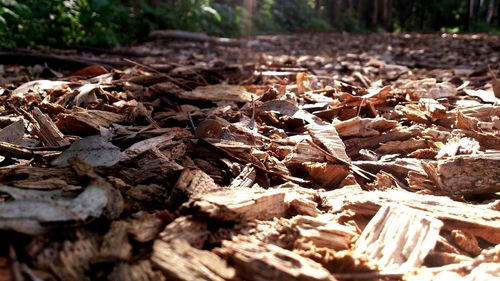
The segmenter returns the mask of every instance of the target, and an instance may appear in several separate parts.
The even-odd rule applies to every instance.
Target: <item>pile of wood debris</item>
[[[279,43],[294,42],[293,37],[261,38],[240,46],[171,41],[165,50],[182,49],[176,63],[155,67],[148,63],[155,57],[142,58],[130,68],[107,70],[101,66],[90,66],[59,78],[32,80],[31,73],[60,74],[48,67],[3,66],[0,93],[0,214],[0,280],[448,280],[492,280],[500,275],[500,84],[495,75],[499,60],[498,41],[462,37],[482,46],[473,56],[488,56],[486,64],[463,69],[465,54],[441,69],[423,69],[413,64],[397,64],[398,54],[391,57],[331,48],[339,53],[322,56],[279,55]],[[377,35],[400,51],[412,45],[402,36]],[[226,57],[251,50],[256,61],[243,62]],[[300,40],[318,42],[326,35],[302,35]],[[335,35],[355,46],[360,36]],[[431,39],[454,46],[435,34]],[[375,54],[387,46],[382,43],[372,50]],[[425,62],[439,64],[435,56]]]

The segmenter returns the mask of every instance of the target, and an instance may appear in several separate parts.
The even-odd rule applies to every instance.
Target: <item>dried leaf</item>
[[[111,166],[120,161],[121,154],[120,149],[112,144],[101,136],[89,136],[75,142],[57,158],[52,163],[53,165],[60,166],[65,166],[69,164],[69,160],[76,157],[92,166]]]
[[[61,195],[56,192],[48,191],[36,191],[18,196],[16,196],[15,189],[3,186],[1,190],[18,199],[0,203],[0,229],[7,229],[29,234],[38,234],[44,232],[46,229],[45,225],[49,223],[80,222],[86,221],[90,218],[98,218],[105,215],[111,218],[115,218],[122,212],[123,206],[123,200],[119,192],[111,187],[109,184],[101,180],[94,180],[84,191],[74,198],[68,198],[69,194]]]
[[[234,85],[224,85],[220,84],[218,85],[213,85],[198,87],[191,91],[186,91],[175,93],[174,94],[180,98],[185,99],[191,100],[214,101],[223,101],[246,102],[251,102],[253,93],[247,91],[245,87]]]
[[[19,144],[19,143],[22,139],[24,135],[24,122],[23,120],[19,120],[15,122],[4,128],[0,130],[0,141],[15,144]]]

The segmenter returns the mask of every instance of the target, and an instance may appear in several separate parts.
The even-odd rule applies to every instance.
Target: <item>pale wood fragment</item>
[[[381,132],[387,131],[396,127],[398,123],[396,120],[388,120],[384,118],[380,117],[374,118],[364,118],[356,117],[351,119],[334,124],[334,125],[340,137],[360,137],[377,136],[381,134]]]
[[[236,178],[235,177],[229,186],[230,189],[241,188],[250,188],[254,183],[256,179],[256,174],[257,176],[256,170],[252,165],[248,164],[247,164]]]
[[[459,229],[470,234],[484,239],[495,244],[500,243],[500,211],[493,210],[487,205],[471,205],[467,203],[455,201],[448,197],[420,194],[400,190],[380,191],[376,191],[366,192],[353,186],[336,190],[320,193],[324,207],[329,208],[330,212],[338,212],[345,209],[348,209],[360,214],[373,215],[378,211],[380,207],[386,203],[398,203],[409,207],[427,212],[436,218],[444,222],[443,228],[447,230],[452,230]]]
[[[435,246],[443,223],[431,216],[427,213],[399,205],[391,204],[384,204],[363,231],[354,248],[354,253],[358,255],[366,254],[369,258],[376,261],[382,271],[405,271],[420,266],[423,262],[425,257]]]
[[[191,91],[171,92],[178,97],[184,99],[192,100],[209,101],[223,101],[246,102],[250,102],[252,99],[253,93],[247,91],[245,87],[236,85],[225,85],[219,84],[217,85],[201,86]]]
[[[295,147],[292,153],[286,156],[284,161],[287,167],[292,170],[303,170],[303,163],[308,162],[318,162],[320,163],[326,161],[324,154],[322,153],[314,147],[312,147],[309,143],[305,141],[300,141]]]
[[[32,112],[33,118],[36,120],[37,132],[36,132],[40,139],[45,145],[50,146],[64,146],[70,144],[68,140],[64,139],[64,135],[54,123],[46,114],[42,113],[38,107],[35,107]]]
[[[401,141],[420,136],[423,130],[417,126],[414,126],[409,128],[403,129],[395,129],[385,132],[379,136],[356,138],[349,139],[345,141],[346,149],[348,155],[354,155],[358,153],[362,149],[370,148],[374,148],[378,147],[380,143],[384,143],[390,141]]]
[[[494,152],[490,153],[469,155],[461,155],[452,157],[434,162],[426,163],[422,163],[422,165],[430,179],[432,179],[438,190],[455,195],[480,194],[490,194],[500,191],[500,157],[500,152]]]
[[[208,224],[206,220],[202,220],[196,219],[191,216],[183,216],[176,219],[165,227],[165,228],[159,235],[159,239],[165,242],[170,242],[174,240],[179,238],[179,234],[182,233],[182,239],[189,243],[193,247],[201,249],[205,242],[209,237],[211,233],[208,229]]]
[[[129,224],[124,221],[114,221],[111,225],[109,231],[104,235],[103,239],[97,259],[100,262],[113,262],[118,260],[125,261],[131,258],[132,254],[132,246],[128,239],[128,232]]]
[[[311,242],[317,247],[324,247],[335,250],[343,250],[350,249],[352,243],[359,235],[350,227],[339,224],[333,215],[327,213],[316,217],[306,216],[297,216],[291,219],[293,223],[298,230],[298,235],[297,239],[301,239],[301,243]]]
[[[423,149],[428,148],[432,145],[430,142],[424,139],[416,138],[411,138],[411,139],[400,141],[392,141],[381,143],[379,147],[375,151],[380,154],[407,154],[419,149]]]
[[[175,239],[167,243],[161,240],[156,240],[153,246],[152,262],[164,273],[168,280],[213,281],[219,281],[230,280],[235,277],[235,270],[231,267],[227,265],[225,261],[215,254],[211,252],[197,249],[189,245],[189,243],[181,239]]]
[[[262,190],[250,189],[237,189],[232,190],[209,193],[196,198],[189,202],[189,206],[199,213],[199,214],[225,221],[237,221],[259,219],[271,219],[275,217],[280,217],[284,216],[288,208],[284,201],[285,197],[286,191],[277,189]]]
[[[302,164],[315,183],[325,188],[336,188],[345,177],[349,174],[349,170],[346,165],[341,164],[321,163],[315,163],[307,162]]]
[[[164,222],[159,216],[155,214],[141,213],[135,218],[130,221],[130,226],[128,229],[129,234],[133,237],[133,239],[139,242],[143,243],[147,242],[152,241],[157,237],[164,227]]]
[[[292,280],[310,281],[317,280],[331,281],[335,279],[322,265],[310,259],[301,256],[293,252],[271,244],[266,244],[254,239],[239,236],[230,241],[223,241],[222,247],[218,252],[232,263],[236,269],[237,275],[243,279],[249,279],[259,281],[275,280],[279,281]]]
[[[222,188],[215,183],[211,177],[201,170],[197,169],[193,169],[185,168],[174,186],[170,195],[168,199],[169,206],[174,207],[178,207],[184,202],[191,198],[200,196],[204,194],[212,192],[221,190]]]

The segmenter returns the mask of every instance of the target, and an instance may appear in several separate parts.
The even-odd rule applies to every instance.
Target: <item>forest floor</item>
[[[500,69],[500,37],[487,35],[417,34],[298,34],[226,40],[181,32],[160,32],[149,40],[132,47],[112,49],[79,48],[73,49],[0,50],[0,159],[0,281],[23,280],[431,280],[490,280],[500,277],[500,83],[496,76]]]

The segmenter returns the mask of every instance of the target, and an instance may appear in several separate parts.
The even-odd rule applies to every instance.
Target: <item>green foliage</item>
[[[348,10],[342,14],[336,24],[338,29],[343,30],[350,32],[359,32],[363,31],[363,27],[362,29],[360,22],[357,19],[355,14],[353,10]]]
[[[136,29],[131,27],[139,24],[139,15],[137,11],[122,5],[119,0],[94,0],[90,1],[81,1],[81,16],[79,19],[83,29],[83,35],[76,43],[95,46],[113,46],[127,43],[132,41],[139,36]]]
[[[56,45],[62,42],[72,42],[81,35],[79,32],[78,11],[78,1],[66,1],[56,0],[52,1],[52,6],[43,1],[27,0],[22,3],[15,1],[5,1],[1,4],[2,14],[0,15],[3,19],[0,34],[2,39],[1,44],[8,47],[14,47],[18,44],[28,46],[32,45],[36,42],[42,42],[52,45]],[[44,18],[39,16],[44,14]]]
[[[0,0],[0,48],[28,47],[37,45],[58,46],[89,45],[94,46],[114,46],[132,43],[145,37],[150,31],[160,29],[179,29],[223,36],[244,36],[254,34],[279,33],[330,30],[334,5],[332,0],[315,1],[311,0],[254,0],[255,8],[252,16],[243,6],[244,0],[80,0]],[[361,0],[351,2],[367,5],[364,10],[356,6],[337,6],[339,18],[333,23],[336,29],[352,32],[360,32],[368,29],[380,31],[384,28],[394,31],[464,31],[464,18],[467,13],[467,1],[446,0],[434,1],[392,0],[391,21],[371,27],[372,20],[371,1]],[[499,31],[483,21],[471,21],[470,30],[482,32],[497,32]]]
[[[253,19],[254,33],[272,34],[273,33],[281,33],[286,31],[285,27],[281,25],[275,17],[275,13],[274,11],[275,7],[274,0],[262,0],[259,6]]]
[[[489,33],[493,34],[500,35],[500,27],[496,27],[483,21],[478,21],[480,22],[474,22],[472,25],[472,29],[474,32]]]

